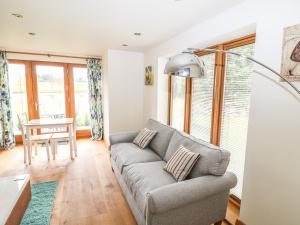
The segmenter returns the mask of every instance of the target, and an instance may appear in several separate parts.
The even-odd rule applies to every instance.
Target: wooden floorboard
[[[56,160],[48,162],[45,149],[43,148],[39,149],[38,155],[33,155],[32,165],[28,166],[23,163],[23,150],[20,145],[9,151],[0,151],[0,176],[6,176],[17,175],[26,173],[30,174],[31,183],[51,181],[55,180],[58,182],[58,186],[50,225],[92,225],[96,224],[111,225],[136,225],[135,220],[124,197],[111,169],[109,159],[109,153],[103,142],[94,142],[87,139],[78,140],[78,156],[74,161],[70,160],[68,146],[66,145],[59,146],[58,153]]]

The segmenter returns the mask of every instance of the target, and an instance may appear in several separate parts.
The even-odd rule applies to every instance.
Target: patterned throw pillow
[[[147,147],[150,142],[156,134],[158,132],[145,128],[144,129],[139,132],[139,133],[135,138],[133,142],[135,144],[144,149],[145,148]]]
[[[183,181],[188,175],[197,161],[200,157],[200,153],[195,153],[187,149],[181,145],[178,149],[172,156],[164,168],[167,172],[171,173],[177,181]]]

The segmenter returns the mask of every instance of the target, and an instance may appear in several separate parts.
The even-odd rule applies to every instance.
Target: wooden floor
[[[38,155],[33,155],[32,166],[26,166],[23,162],[23,148],[19,146],[10,151],[0,151],[0,176],[8,176],[29,173],[31,178],[31,183],[58,180],[58,187],[54,204],[53,214],[51,220],[51,225],[92,225],[96,224],[111,225],[136,225],[135,220],[130,210],[111,169],[109,159],[109,154],[103,142],[93,142],[87,139],[82,139],[78,141],[78,156],[74,161],[70,160],[69,155],[68,146],[59,146],[58,153],[56,160],[48,162],[45,149],[43,148],[39,149]]]

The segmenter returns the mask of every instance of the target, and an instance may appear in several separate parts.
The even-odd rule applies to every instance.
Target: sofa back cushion
[[[188,135],[182,133],[178,131],[174,131],[174,133],[171,139],[166,153],[164,159],[166,161],[170,160],[171,157],[174,153],[179,147],[181,145],[187,148],[192,151],[200,154],[201,156],[200,158],[193,168],[188,178],[193,178],[206,175],[223,175],[226,171],[230,158],[230,154],[229,152],[209,143],[205,142]]]
[[[152,119],[149,119],[146,126],[149,129],[157,132],[153,139],[151,141],[149,145],[149,147],[153,150],[162,158],[164,158],[166,151],[168,147],[169,143],[174,131],[174,129],[170,127]]]

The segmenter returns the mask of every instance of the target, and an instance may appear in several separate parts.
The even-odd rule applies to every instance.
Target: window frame
[[[71,63],[56,62],[42,61],[22,60],[14,59],[8,59],[8,64],[21,64],[25,66],[26,86],[27,101],[28,113],[28,119],[39,119],[39,108],[35,109],[35,104],[38,100],[37,80],[36,67],[38,65],[59,66],[64,68],[64,79],[65,99],[65,103],[66,117],[75,117],[75,98],[74,87],[73,72],[73,68],[86,68],[87,64]],[[85,138],[91,136],[90,129],[80,129],[75,131],[78,138]],[[15,140],[17,144],[22,143],[21,135],[16,135]]]
[[[215,72],[214,76],[213,97],[212,109],[211,134],[210,143],[219,146],[220,144],[221,128],[223,104],[224,87],[226,60],[226,53],[216,52],[215,55]],[[192,96],[192,78],[186,78],[185,108],[184,119],[184,132],[190,133],[191,114]],[[236,39],[220,44],[208,47],[212,49],[229,50],[232,48],[240,47],[246,45],[255,43],[256,34],[252,34],[247,36]],[[171,127],[172,101],[172,76],[168,76],[168,118],[167,122]],[[194,53],[199,56],[202,56],[207,54],[211,54],[211,52],[205,51],[195,51]]]

